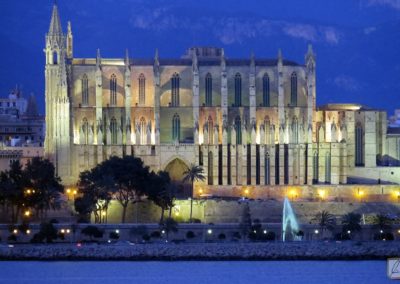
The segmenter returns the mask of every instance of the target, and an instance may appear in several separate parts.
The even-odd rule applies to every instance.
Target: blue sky
[[[178,0],[173,1],[153,0],[57,0],[64,30],[69,19],[72,23],[74,38],[74,53],[76,57],[95,57],[96,49],[100,48],[103,57],[123,57],[127,47],[132,57],[153,57],[155,48],[159,48],[160,57],[180,57],[189,46],[200,45],[223,46],[228,57],[249,57],[252,50],[256,57],[275,58],[280,47],[285,58],[303,63],[308,42],[312,43],[317,56],[317,104],[340,102],[355,102],[392,112],[394,108],[400,108],[400,0],[279,0],[261,1],[257,0],[235,1],[204,0],[200,1]],[[38,99],[40,111],[44,111],[44,36],[48,29],[53,1],[48,0],[0,0],[0,65],[0,96],[5,96],[18,83],[26,95],[33,92]]]

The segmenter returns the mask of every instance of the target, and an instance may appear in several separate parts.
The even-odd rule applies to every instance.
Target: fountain
[[[287,197],[285,197],[283,205],[282,222],[282,241],[286,241],[299,240],[302,238],[296,234],[299,232],[299,225],[298,223],[292,207]]]

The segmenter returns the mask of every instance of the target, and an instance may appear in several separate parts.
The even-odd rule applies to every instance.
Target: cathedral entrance
[[[171,183],[175,186],[174,190],[175,196],[178,198],[183,198],[190,197],[190,185],[182,182],[183,176],[184,178],[184,173],[187,169],[188,167],[181,159],[177,158],[173,160],[165,167],[165,171],[169,173],[171,179]]]

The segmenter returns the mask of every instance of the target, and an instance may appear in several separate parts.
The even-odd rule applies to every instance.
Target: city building
[[[310,45],[302,63],[285,60],[280,50],[276,58],[268,59],[259,58],[252,54],[248,58],[230,59],[222,48],[206,47],[192,47],[181,58],[167,59],[160,56],[156,49],[154,59],[132,59],[127,52],[123,58],[102,58],[99,49],[95,58],[74,58],[73,53],[73,35],[70,21],[65,35],[62,29],[58,8],[54,5],[44,51],[46,59],[45,69],[46,123],[45,154],[54,162],[58,174],[66,185],[75,185],[81,171],[89,169],[112,156],[134,155],[141,158],[152,170],[167,170],[174,180],[180,180],[186,167],[192,163],[203,167],[207,178],[205,182],[196,184],[206,191],[245,187],[280,186],[361,183],[400,182],[400,169],[392,166],[399,161],[399,140],[387,132],[387,112],[356,104],[330,104],[320,107],[316,106],[316,57]]]

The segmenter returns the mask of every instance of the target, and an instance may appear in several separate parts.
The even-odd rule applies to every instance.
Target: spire
[[[155,51],[154,64],[155,66],[159,66],[160,65],[159,60],[159,54],[158,49],[157,47]]]
[[[305,64],[309,72],[314,72],[315,66],[315,55],[313,51],[312,45],[310,44],[308,44],[308,48],[307,52],[305,56]]]
[[[67,44],[67,56],[68,58],[72,58],[73,56],[73,39],[71,23],[72,22],[68,21],[67,30],[67,36],[66,40]]]
[[[221,67],[224,72],[226,69],[226,62],[225,57],[224,50],[222,47],[221,52]]]
[[[250,60],[250,67],[253,69],[255,66],[255,56],[253,51],[251,51]]]
[[[278,61],[281,62],[282,62],[283,58],[281,49],[279,47],[278,52]]]
[[[101,64],[101,60],[100,49],[97,49],[96,64],[97,69],[100,69]]]
[[[51,20],[49,30],[48,35],[62,35],[62,28],[57,5],[58,4],[54,3],[53,7]]]
[[[129,67],[130,66],[130,62],[128,49],[126,49],[125,54],[125,63],[126,67]]]

